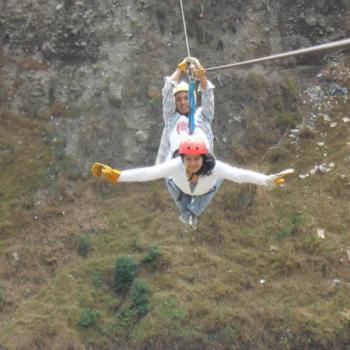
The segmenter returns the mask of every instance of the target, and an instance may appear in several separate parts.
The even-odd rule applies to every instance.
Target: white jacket
[[[119,180],[121,182],[142,182],[154,180],[167,177],[171,177],[179,189],[186,194],[196,196],[202,195],[208,193],[213,187],[217,179],[225,179],[239,183],[250,183],[260,185],[268,185],[267,181],[269,176],[252,171],[233,167],[220,161],[216,161],[216,164],[210,175],[200,176],[195,188],[191,192],[190,184],[186,173],[186,169],[180,157],[176,158],[154,166],[142,168],[127,170],[122,171]]]

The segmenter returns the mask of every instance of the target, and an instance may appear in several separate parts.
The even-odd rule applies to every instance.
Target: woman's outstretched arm
[[[173,159],[163,163],[153,166],[120,171],[112,168],[107,165],[99,163],[95,163],[92,167],[92,172],[94,176],[101,177],[112,183],[121,182],[145,182],[163,178],[167,176],[172,176],[174,172],[178,171],[181,159],[177,158],[178,159]]]

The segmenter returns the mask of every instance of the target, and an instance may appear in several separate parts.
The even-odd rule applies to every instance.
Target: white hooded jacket
[[[217,161],[210,175],[201,175],[196,185],[192,190],[186,173],[186,169],[180,157],[176,158],[154,166],[134,169],[122,171],[119,180],[121,182],[144,182],[168,177],[172,178],[176,185],[183,193],[194,196],[199,196],[208,193],[213,187],[217,179],[225,179],[239,183],[249,183],[267,186],[268,182],[269,176],[256,172],[233,167],[220,161]]]

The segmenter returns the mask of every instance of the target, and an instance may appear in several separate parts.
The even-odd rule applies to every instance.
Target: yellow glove
[[[204,68],[200,63],[198,59],[194,57],[189,57],[189,60],[191,64],[191,69],[195,77],[202,77],[206,72]]]
[[[93,164],[91,170],[93,175],[98,177],[102,176],[102,169],[105,165],[101,163],[97,163],[97,162]]]
[[[194,57],[188,57],[189,62],[193,64],[197,67],[201,65],[198,59]]]
[[[121,172],[115,169],[110,168],[109,166],[104,166],[102,170],[102,176],[108,181],[113,184],[117,182],[120,176]]]
[[[106,179],[108,181],[112,183],[116,183],[118,180],[120,176],[121,172],[115,169],[113,169],[107,165],[100,163],[94,163],[91,169],[94,176],[102,177]]]
[[[179,68],[182,73],[186,72],[188,65],[190,62],[188,57],[187,57],[181,61],[178,65],[177,67]]]
[[[281,173],[274,174],[269,176],[267,180],[267,186],[271,188],[278,187],[284,184],[285,180],[285,176],[289,175],[294,173],[294,169],[286,169],[286,170],[279,172]]]
[[[194,75],[199,78],[205,75],[206,73],[206,72],[203,66],[199,65],[199,67],[198,65],[194,71]]]

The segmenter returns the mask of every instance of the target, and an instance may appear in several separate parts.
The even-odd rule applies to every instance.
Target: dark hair
[[[203,160],[203,164],[202,166],[196,174],[197,175],[210,175],[216,163],[215,158],[212,154],[209,153],[205,155],[202,155]]]
[[[201,156],[203,160],[203,162],[202,166],[197,172],[192,174],[189,180],[189,181],[192,179],[193,175],[200,175],[209,176],[214,168],[216,163],[215,158],[212,154],[208,153],[209,154],[202,154]],[[178,152],[178,150],[176,150],[173,154],[173,158],[175,158],[180,155],[183,162],[183,160],[185,155],[181,154],[181,156]]]

